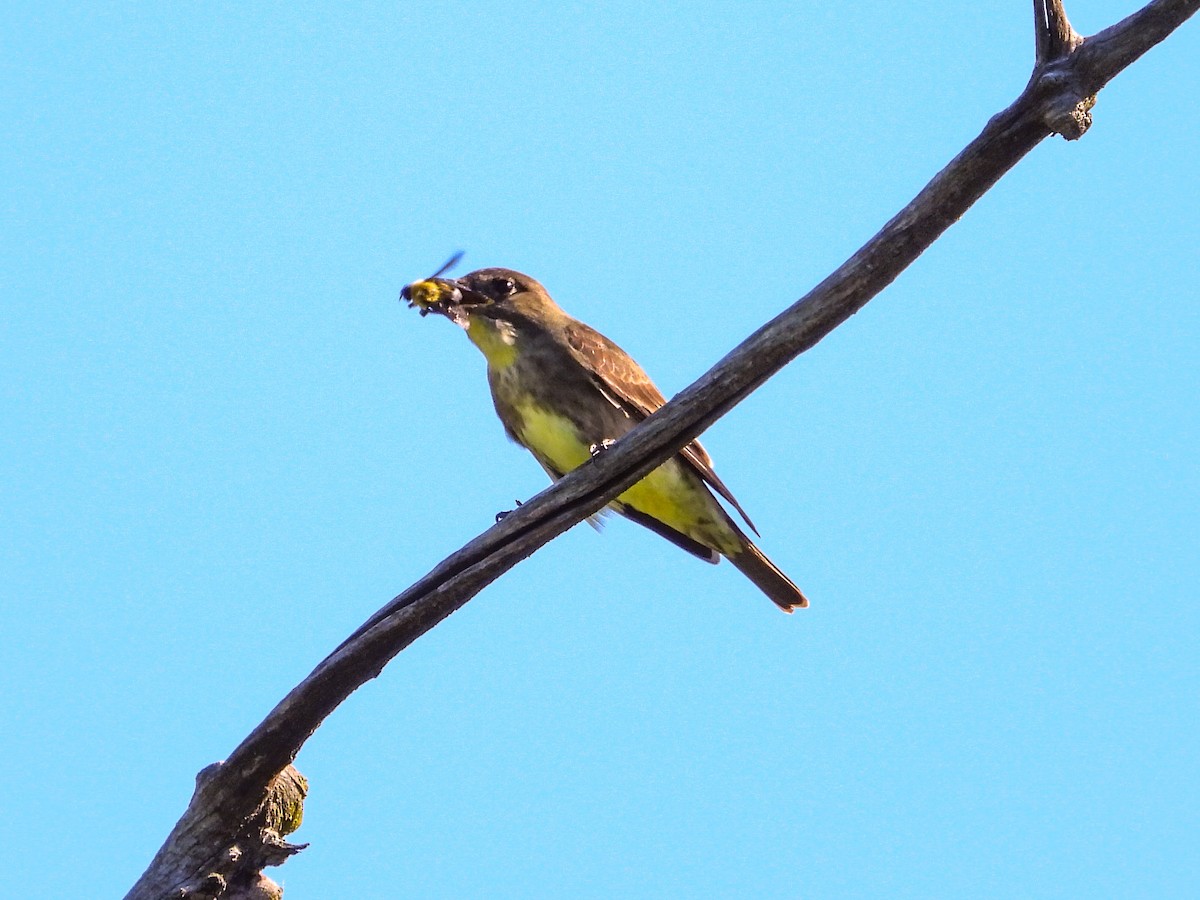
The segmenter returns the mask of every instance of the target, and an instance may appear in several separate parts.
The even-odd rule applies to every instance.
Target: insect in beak
[[[458,285],[440,277],[454,267],[464,255],[464,251],[457,251],[434,273],[430,277],[408,284],[401,290],[400,299],[408,303],[410,307],[418,307],[421,315],[425,316],[431,311],[445,312],[446,308],[461,301],[462,295]]]

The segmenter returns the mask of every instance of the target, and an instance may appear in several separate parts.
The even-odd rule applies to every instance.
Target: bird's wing
[[[579,362],[595,375],[602,390],[614,400],[634,421],[641,421],[665,404],[666,399],[640,366],[621,348],[594,329],[581,322],[575,321],[567,325],[565,331],[567,342]],[[706,483],[733,506],[752,531],[757,535],[757,529],[733,495],[715,473],[710,457],[698,440],[694,440],[679,452]]]

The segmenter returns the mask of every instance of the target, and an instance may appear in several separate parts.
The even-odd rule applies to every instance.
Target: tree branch
[[[442,562],[377,613],[284,698],[224,763],[207,769],[188,808],[147,870],[125,899],[201,896],[183,885],[211,885],[212,864],[263,807],[267,787],[294,758],[305,741],[350,692],[377,675],[393,657],[526,556],[601,507],[675,453],[802,352],[810,348],[884,289],[1004,174],[1051,132],[1075,139],[1087,130],[1095,92],[1199,9],[1200,0],[1155,0],[1122,22],[1090,38],[1080,38],[1070,26],[1060,0],[1035,0],[1037,62],[1031,80],[1014,103],[991,119],[981,133],[860,250],[792,307],[762,327],[699,379],[608,450],[563,478]]]
[[[1084,40],[1073,28],[1068,20],[1062,0],[1034,0],[1035,48],[1035,66],[1042,66],[1067,56]]]

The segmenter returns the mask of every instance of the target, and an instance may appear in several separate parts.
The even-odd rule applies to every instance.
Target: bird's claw
[[[503,511],[496,513],[495,518],[497,524],[517,510],[514,510]],[[519,508],[524,504],[519,500],[515,500],[516,507]]]
[[[603,439],[600,443],[590,445],[589,450],[589,455],[594,458],[610,448],[615,442],[613,439]]]

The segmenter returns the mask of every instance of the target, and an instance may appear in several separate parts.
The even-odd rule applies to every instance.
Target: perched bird
[[[402,297],[423,313],[441,313],[459,325],[484,355],[495,409],[509,437],[529,450],[554,481],[624,434],[664,404],[665,398],[635,361],[608,338],[562,311],[538,281],[517,271],[487,267],[455,280],[435,276],[404,287]],[[690,553],[714,565],[724,556],[785,612],[809,605],[803,593],[756,547],[712,494],[712,490],[729,502],[756,535],[754,526],[713,469],[710,457],[697,440],[616,498],[610,508],[659,534]]]

